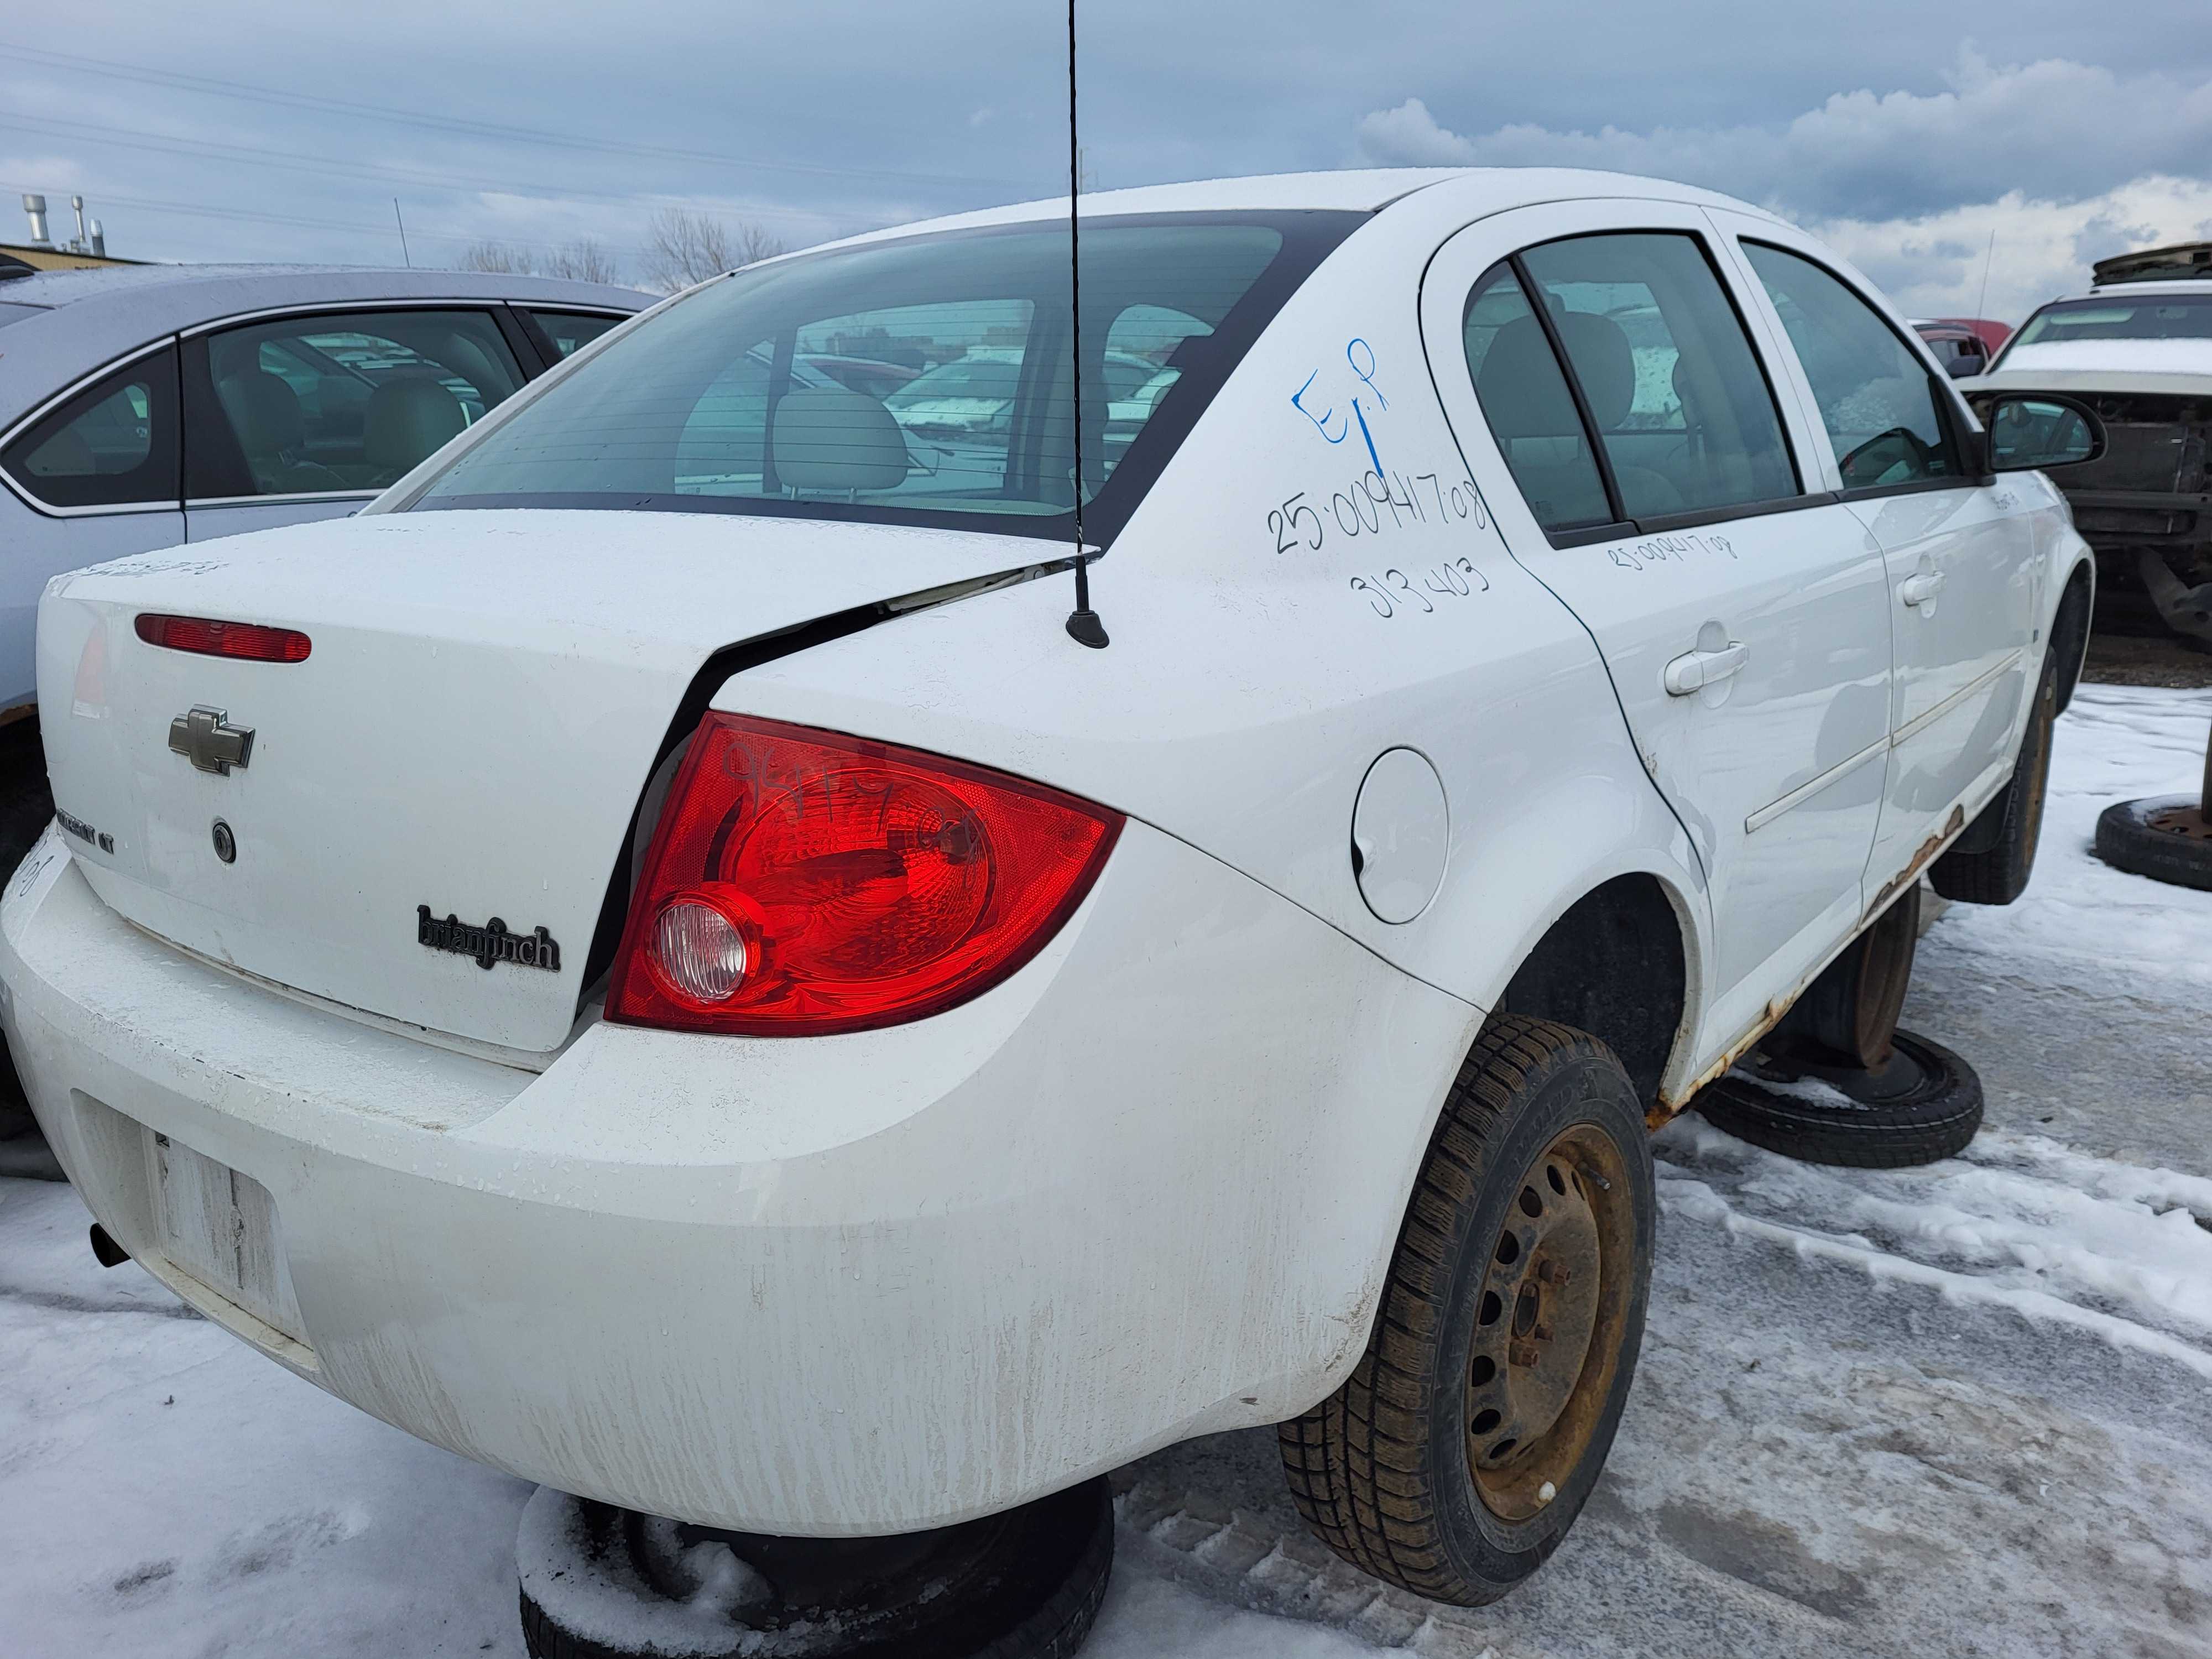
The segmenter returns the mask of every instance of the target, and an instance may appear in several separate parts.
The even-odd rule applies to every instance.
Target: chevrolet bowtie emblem
[[[228,723],[226,711],[196,706],[187,714],[172,720],[168,744],[172,750],[186,757],[197,770],[223,775],[248,765],[255,732],[252,728],[233,726]]]

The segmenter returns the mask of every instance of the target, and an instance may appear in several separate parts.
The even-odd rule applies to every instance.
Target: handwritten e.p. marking
[[[1359,394],[1351,398],[1352,414],[1348,419],[1340,416],[1333,404],[1317,415],[1304,402],[1320,373],[1316,369],[1291,399],[1292,406],[1314,424],[1327,442],[1335,445],[1344,442],[1353,422],[1358,424],[1375,471],[1381,474],[1384,469]],[[1364,338],[1355,337],[1346,344],[1346,359],[1352,371],[1372,395],[1377,413],[1387,411],[1389,403],[1374,379],[1377,366],[1375,350]],[[1337,422],[1335,432],[1330,432],[1330,422]]]

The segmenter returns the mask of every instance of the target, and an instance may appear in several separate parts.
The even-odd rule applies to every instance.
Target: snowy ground
[[[1096,1659],[1338,1659],[1401,1645],[1423,1656],[1714,1655],[2212,1655],[2212,899],[2112,872],[2087,854],[2095,813],[2112,799],[2194,789],[2212,702],[2204,694],[2085,686],[2063,726],[2036,885],[2009,910],[1951,909],[1924,939],[1907,1024],[1964,1052],[1984,1079],[1990,1124],[1965,1158],[1917,1172],[1863,1173],[1796,1166],[1686,1120],[1659,1141],[1663,1231],[1642,1370],[1605,1482],[1553,1563],[1497,1608],[1432,1612],[1340,1566],[1298,1530],[1266,1433],[1224,1436],[1161,1454],[1123,1473],[1121,1547]],[[66,1188],[0,1180],[0,1655],[520,1655],[510,1547],[526,1488],[365,1419],[250,1354],[130,1267],[104,1273],[85,1248],[86,1215]]]

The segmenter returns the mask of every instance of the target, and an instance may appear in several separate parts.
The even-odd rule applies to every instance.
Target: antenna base
[[[1109,637],[1097,614],[1086,607],[1073,611],[1066,620],[1066,630],[1071,638],[1089,648],[1102,649],[1109,645]]]

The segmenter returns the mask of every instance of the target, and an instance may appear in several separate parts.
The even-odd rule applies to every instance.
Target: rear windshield
[[[2014,344],[2052,344],[2077,340],[2164,340],[2212,338],[2212,294],[2203,295],[2145,295],[2139,298],[2092,299],[2056,303],[2044,307],[2024,325]]]
[[[744,270],[702,287],[610,344],[506,415],[404,505],[414,509],[528,506],[794,514],[1066,535],[1076,477],[1066,228],[1030,225],[839,249]],[[1320,213],[1087,221],[1081,232],[1082,466],[1086,536],[1109,538],[1236,362],[1291,291],[1361,216]]]

